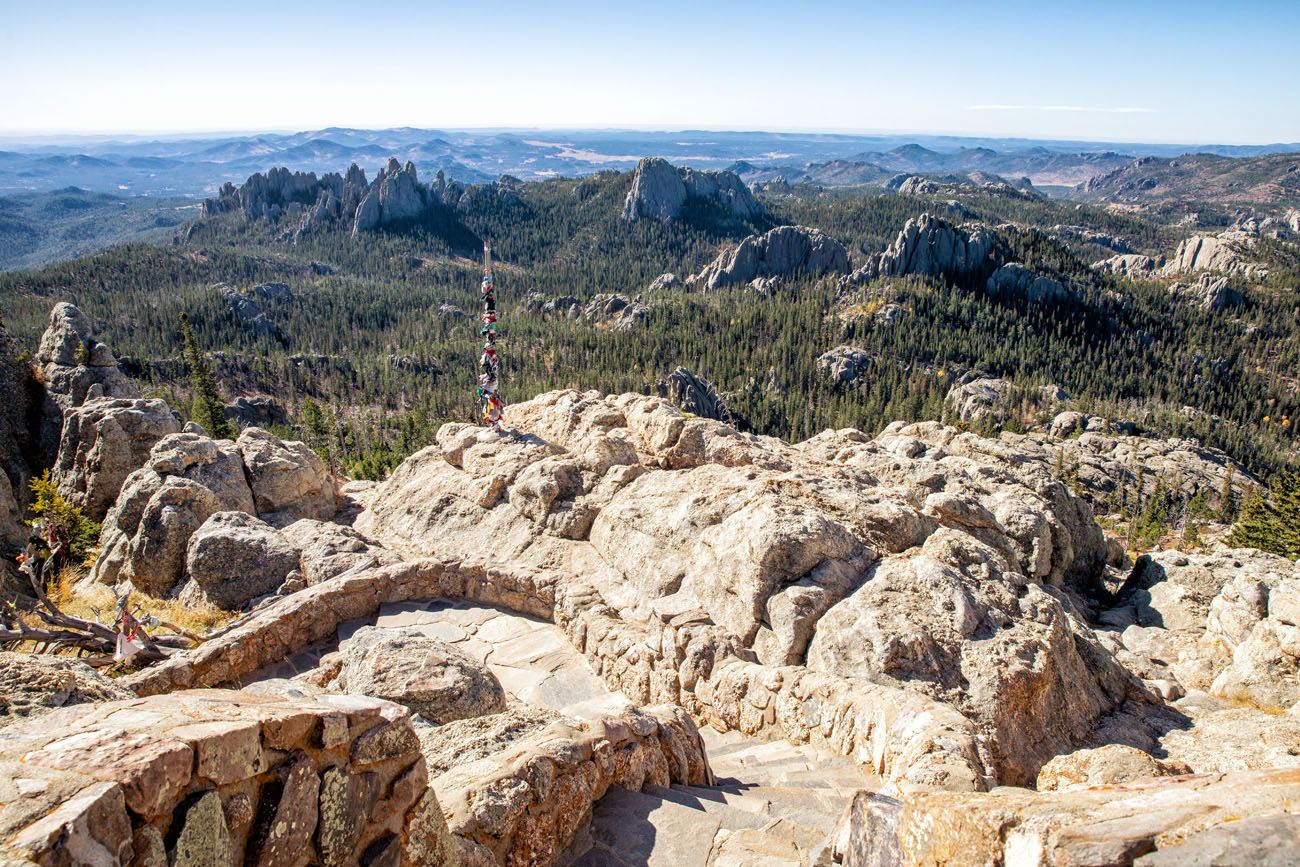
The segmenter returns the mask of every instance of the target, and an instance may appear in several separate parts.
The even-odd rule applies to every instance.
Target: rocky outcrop
[[[43,654],[34,654],[0,651],[0,726],[57,708],[133,697],[133,693],[119,686],[84,663],[74,659]]]
[[[471,767],[455,768],[435,778],[434,787],[448,817],[448,825],[461,847],[466,864],[560,864],[563,852],[589,822],[594,804],[614,788],[635,791],[672,785],[703,786],[713,781],[696,726],[679,707],[658,706],[642,709],[633,708],[592,721],[557,720],[528,735],[513,739],[507,748],[487,756]]]
[[[583,320],[597,326],[616,331],[631,331],[643,325],[650,308],[638,299],[633,300],[616,293],[603,293],[593,297],[589,302],[580,308],[580,315]],[[578,310],[577,305],[569,307],[570,315]],[[557,306],[566,299],[561,298],[554,301]],[[546,312],[545,305],[542,312]]]
[[[425,189],[420,185],[414,164],[408,161],[404,166],[394,158],[390,158],[385,168],[381,170],[357,207],[352,224],[352,235],[390,225],[413,221],[423,215],[428,206]]]
[[[118,368],[117,361],[109,347],[95,339],[95,330],[88,317],[72,304],[60,302],[52,309],[48,327],[42,336],[35,360],[40,367],[48,394],[62,411],[81,405],[89,397],[140,398],[139,390]]]
[[[1196,282],[1190,284],[1176,283],[1170,287],[1170,293],[1175,296],[1182,296],[1196,301],[1203,309],[1213,311],[1239,306],[1245,301],[1243,295],[1232,283],[1229,277],[1203,273]]]
[[[668,222],[678,219],[690,205],[728,221],[749,222],[761,217],[762,209],[740,178],[730,172],[711,172],[675,167],[662,158],[650,157],[641,160],[634,171],[632,185],[625,200],[622,219],[630,223],[645,219]]]
[[[234,287],[224,286],[222,290],[228,310],[241,326],[254,335],[276,337],[280,335],[279,328],[266,314],[252,293],[242,292]]]
[[[419,749],[419,741],[403,708],[360,696],[323,696],[311,699],[208,690],[53,711],[36,720],[8,727],[0,751],[0,859],[19,864],[174,864],[180,866],[227,864],[457,864],[458,858]]]
[[[839,241],[814,229],[797,226],[780,226],[761,235],[749,235],[735,248],[721,253],[709,266],[688,279],[687,284],[700,285],[709,290],[727,286],[749,284],[757,279],[783,281],[805,276],[820,277],[829,274],[846,274],[849,270],[848,252]]]
[[[1019,389],[1008,380],[969,372],[958,380],[946,395],[945,402],[955,413],[958,419],[964,422],[976,422],[987,419],[1003,421],[1021,410],[1019,402],[1013,398],[1021,397],[1043,407],[1049,407],[1066,399],[1067,395],[1058,385],[1048,385],[1035,388]]]
[[[159,399],[96,398],[68,409],[64,415],[63,431],[52,475],[62,495],[72,504],[82,508],[92,520],[101,521],[116,500],[127,477],[145,462],[155,444],[164,437],[180,432],[180,423],[165,402]]]
[[[179,592],[180,598],[191,603],[206,603],[228,610],[240,609],[252,600],[276,591],[299,566],[300,552],[271,526],[245,512],[223,511],[212,514],[187,540],[184,569],[189,581]]]
[[[891,246],[883,252],[875,254],[862,266],[844,279],[844,284],[850,286],[859,285],[880,277],[911,275],[944,279],[963,286],[982,286],[1003,261],[1004,255],[996,235],[985,226],[978,224],[955,225],[930,214],[924,214],[917,218],[909,219]]]
[[[257,428],[248,428],[235,442],[213,439],[192,432],[167,435],[154,445],[144,466],[128,475],[116,502],[105,518],[99,555],[89,580],[110,584],[127,579],[144,592],[160,597],[173,591],[187,574],[187,549],[192,535],[217,512],[236,512],[255,517],[277,528],[304,518],[332,518],[339,505],[336,484],[318,457],[300,442],[284,442]],[[238,572],[237,563],[227,571]]]
[[[604,603],[591,585],[556,572],[491,569],[454,561],[425,559],[339,577],[275,601],[197,649],[179,652],[127,679],[140,695],[229,683],[335,634],[344,620],[375,615],[382,604],[436,598],[465,599],[553,620],[607,684],[641,705],[667,703],[684,707],[694,718],[719,730],[823,743],[842,755],[855,757],[894,786],[967,790],[985,787],[987,778],[972,726],[955,711],[911,691],[812,672],[798,666],[771,668],[753,663],[731,635],[690,611],[644,624],[630,623]]]
[[[856,347],[842,345],[826,352],[819,356],[816,362],[818,370],[825,374],[835,385],[848,386],[857,383],[871,366],[871,357],[866,351]]]
[[[402,705],[429,722],[440,724],[498,713],[506,709],[505,694],[496,676],[480,661],[473,660],[447,642],[426,635],[418,628],[380,630],[364,626],[341,646],[342,666],[338,676],[338,685],[344,692],[381,698]]]
[[[1248,278],[1266,275],[1266,269],[1247,259],[1251,237],[1243,233],[1228,232],[1217,236],[1207,235],[1197,235],[1184,239],[1163,269],[1165,276],[1174,276],[1202,271],[1213,271],[1240,275]]]
[[[281,530],[283,537],[301,553],[300,569],[303,581],[310,586],[341,575],[380,565],[388,565],[397,562],[397,556],[369,540],[352,528],[329,522],[310,519],[302,519],[288,525]]]
[[[728,422],[733,422],[731,413],[711,382],[680,366],[669,374],[656,382],[656,392],[687,414]]]
[[[997,773],[1005,779],[1032,779],[1042,761],[1087,739],[1098,720],[1126,703],[1147,701],[1141,687],[1092,639],[1057,586],[1092,593],[1106,559],[1106,545],[1086,506],[1053,477],[1050,462],[1026,462],[1008,446],[938,426],[892,426],[874,441],[854,431],[828,432],[796,447],[742,434],[711,420],[688,419],[655,398],[560,392],[512,406],[512,424],[531,438],[480,442],[477,428],[444,425],[437,446],[415,455],[386,482],[357,526],[404,554],[475,558],[490,547],[494,561],[545,569],[572,562],[608,603],[641,621],[693,611],[726,629],[767,665],[807,664],[829,674],[899,685],[959,706],[987,733]],[[1027,683],[1001,674],[1000,654],[1030,653],[1036,661]],[[1004,649],[993,655],[987,629]],[[980,685],[962,693],[963,678]]]
[[[1135,251],[1125,239],[1105,233],[1095,231],[1084,226],[1059,224],[1052,227],[1051,232],[1058,237],[1087,244],[1091,244],[1107,248],[1121,255],[1134,255]]]
[[[1135,278],[1151,278],[1157,276],[1161,265],[1160,261],[1149,256],[1138,254],[1121,254],[1093,263],[1092,267],[1099,271],[1120,277]]]
[[[679,289],[684,285],[684,281],[680,280],[675,273],[664,273],[655,278],[647,287],[647,292],[668,291]]]
[[[1009,263],[1000,267],[987,279],[986,288],[991,296],[1007,296],[1024,298],[1033,303],[1045,303],[1065,301],[1072,298],[1073,294],[1066,284],[1060,280],[1036,272],[1019,263]]]

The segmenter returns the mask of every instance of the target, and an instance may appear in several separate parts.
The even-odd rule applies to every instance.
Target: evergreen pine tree
[[[189,374],[191,388],[194,393],[191,416],[212,437],[217,439],[232,438],[237,434],[234,427],[224,414],[225,407],[219,395],[214,374],[208,361],[201,349],[187,314],[182,311],[180,321],[183,344],[182,355]]]
[[[1279,479],[1267,497],[1255,492],[1242,507],[1240,517],[1228,537],[1228,544],[1237,547],[1250,547],[1292,558],[1300,557],[1300,473],[1291,473]]]

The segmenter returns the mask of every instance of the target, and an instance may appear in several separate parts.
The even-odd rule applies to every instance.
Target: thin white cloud
[[[1043,105],[987,104],[967,106],[967,110],[980,111],[1027,111],[1050,112],[1105,113],[1151,113],[1154,109],[1142,107],[1113,106]]]

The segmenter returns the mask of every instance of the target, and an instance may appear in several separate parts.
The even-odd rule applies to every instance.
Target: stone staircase
[[[707,727],[700,730],[716,780],[715,787],[648,787],[641,792],[612,788],[594,807],[592,819],[557,862],[564,867],[785,867],[830,863],[835,826],[857,790],[880,788],[881,781],[846,758],[812,746],[754,740],[736,732],[719,733]],[[610,691],[559,629],[550,623],[500,609],[458,601],[436,600],[385,605],[375,619],[341,623],[337,637],[343,643],[363,624],[386,628],[415,628],[446,641],[489,666],[511,698],[581,719],[615,713],[629,701],[621,693]],[[333,643],[305,650],[254,678],[287,677],[314,667]]]

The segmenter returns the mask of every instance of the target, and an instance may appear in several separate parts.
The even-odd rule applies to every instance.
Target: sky
[[[63,132],[291,131],[327,127],[621,127],[931,133],[1177,143],[1300,142],[1300,2],[1014,2],[909,3],[838,0],[723,2],[437,2],[355,3],[227,0],[213,3],[0,0],[0,136]]]

